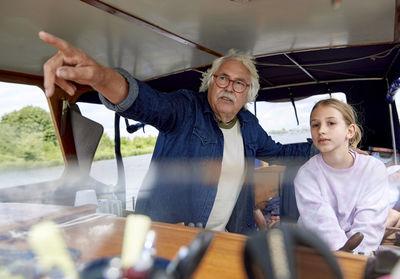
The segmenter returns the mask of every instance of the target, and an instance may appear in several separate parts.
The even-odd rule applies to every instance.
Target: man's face
[[[217,119],[218,120],[226,123],[232,120],[242,107],[246,104],[248,97],[249,85],[242,93],[238,93],[233,90],[233,81],[229,82],[228,86],[224,88],[218,87],[214,76],[208,91],[208,101]],[[251,83],[249,72],[242,62],[235,60],[228,60],[223,62],[215,74],[219,76],[222,75],[230,80],[239,81],[249,84]]]

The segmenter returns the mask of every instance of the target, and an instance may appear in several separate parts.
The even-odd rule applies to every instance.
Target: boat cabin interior
[[[353,106],[359,114],[363,131],[363,138],[360,148],[379,155],[388,164],[398,164],[398,151],[400,144],[400,98],[395,90],[400,76],[400,2],[396,0],[303,0],[299,1],[247,0],[208,0],[196,1],[174,0],[163,1],[143,0],[126,1],[120,0],[37,0],[4,1],[0,5],[0,53],[0,82],[33,85],[43,89],[43,63],[57,52],[38,38],[38,31],[44,30],[66,40],[106,66],[125,69],[134,76],[158,90],[166,93],[183,88],[198,92],[202,76],[215,58],[224,56],[231,48],[253,55],[260,79],[260,88],[256,101],[248,105],[259,119],[264,111],[258,109],[261,104],[267,102],[272,104],[289,103],[289,109],[279,112],[283,118],[289,115],[297,122],[302,111],[301,100],[325,94],[343,93],[347,102]],[[86,117],[81,104],[96,104],[96,110],[106,110],[99,100],[98,93],[85,86],[79,86],[77,95],[70,96],[58,87],[53,97],[39,96],[47,102],[63,161],[63,170],[57,179],[9,186],[0,184],[0,203],[32,203],[73,206],[78,190],[95,189],[99,196],[121,200],[121,216],[133,211],[132,197],[127,195],[130,181],[126,179],[126,162],[121,154],[120,139],[125,120],[117,114],[113,115],[115,146],[115,182],[111,184],[90,176],[93,160],[104,130],[99,120]],[[278,197],[286,207],[281,209],[281,214],[291,217],[296,216],[293,206],[294,194],[290,184],[294,177],[296,168],[291,169],[284,164],[277,165],[265,158],[270,165],[255,170],[256,203],[263,209],[271,198]],[[139,123],[131,126],[131,130],[142,129]],[[8,99],[1,95],[3,105]]]

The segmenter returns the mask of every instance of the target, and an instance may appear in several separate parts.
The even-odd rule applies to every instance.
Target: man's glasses
[[[230,82],[232,82],[232,87],[234,92],[239,93],[243,93],[248,86],[250,86],[250,85],[240,80],[233,80],[224,75],[219,75],[215,74],[213,75],[217,86],[220,88],[225,88],[229,86]]]

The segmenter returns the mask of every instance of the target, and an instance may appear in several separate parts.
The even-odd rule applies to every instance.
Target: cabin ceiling
[[[108,66],[125,68],[139,79],[146,80],[161,90],[166,91],[182,87],[197,89],[200,72],[218,56],[226,53],[231,47],[256,56],[261,80],[260,99],[268,99],[272,88],[279,93],[279,86],[317,81],[336,80],[344,78],[383,77],[394,63],[397,52],[397,31],[396,0],[297,0],[204,0],[200,1],[178,0],[102,0],[18,0],[0,2],[0,52],[0,70],[42,77],[42,64],[57,51],[37,37],[38,31],[44,30],[63,38],[82,49],[98,61]],[[305,65],[335,62],[373,55],[382,52],[388,54],[384,57],[364,59],[368,63],[340,64],[300,67],[296,64]],[[348,48],[343,46],[359,46],[376,45],[371,47]],[[340,6],[335,8],[333,2],[341,2]],[[371,72],[368,67],[378,67]]]
[[[117,0],[105,0],[108,4],[138,16],[163,28],[219,53],[226,53],[229,48],[235,48],[257,55],[274,52],[292,51],[301,49],[382,42],[392,41],[394,32],[395,1],[391,0],[343,0],[339,8],[335,9],[331,0],[308,0],[304,1],[282,0],[213,0],[191,1],[182,0],[156,1],[141,0],[137,1]]]

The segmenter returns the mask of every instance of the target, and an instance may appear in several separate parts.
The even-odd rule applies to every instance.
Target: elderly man
[[[197,224],[210,229],[248,234],[256,228],[253,215],[254,205],[254,197],[251,178],[255,158],[267,156],[298,156],[309,157],[311,145],[307,143],[286,145],[275,143],[260,126],[256,117],[247,110],[244,104],[255,99],[259,88],[258,75],[253,61],[250,56],[234,52],[215,60],[209,70],[204,74],[200,90],[207,93],[192,92],[185,90],[167,93],[159,92],[133,77],[126,70],[107,68],[86,55],[83,51],[52,35],[41,31],[39,37],[60,51],[44,64],[44,85],[47,96],[53,95],[55,83],[72,96],[77,89],[72,82],[88,85],[100,93],[100,97],[105,106],[121,115],[156,127],[159,133],[151,164],[152,175],[148,175],[140,190],[135,211],[150,216],[153,220],[174,223]]]

